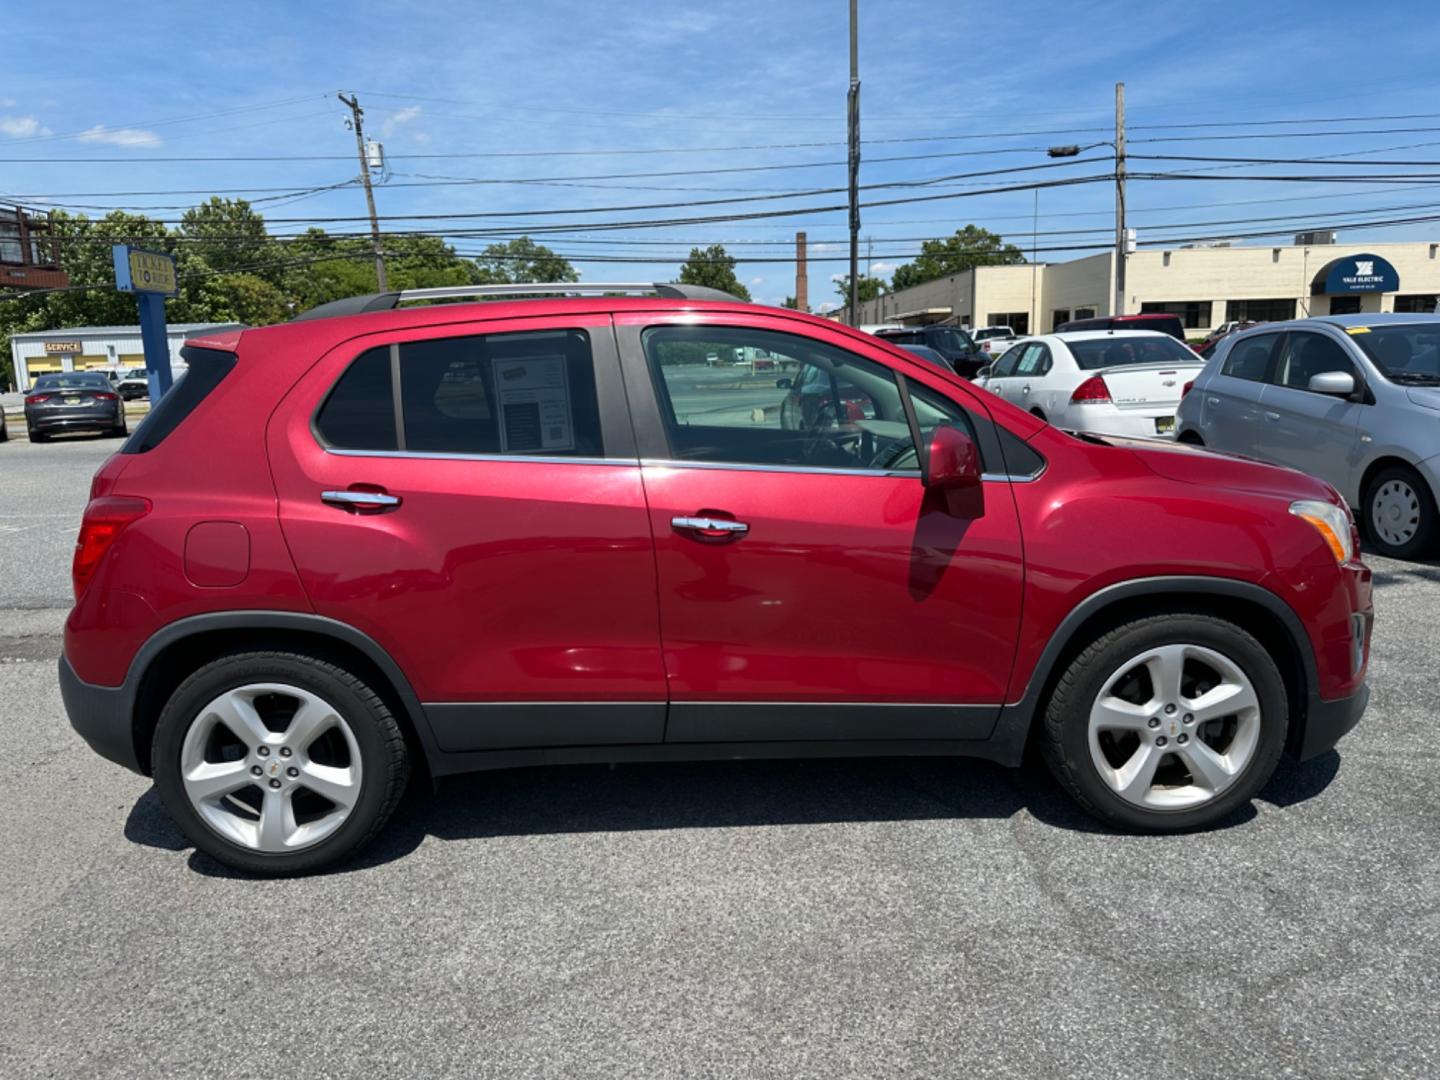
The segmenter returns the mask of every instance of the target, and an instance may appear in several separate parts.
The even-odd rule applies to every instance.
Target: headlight
[[[1339,564],[1349,562],[1354,554],[1350,519],[1345,510],[1328,502],[1313,500],[1301,500],[1292,503],[1289,508],[1290,513],[1306,521],[1319,532],[1326,542]]]

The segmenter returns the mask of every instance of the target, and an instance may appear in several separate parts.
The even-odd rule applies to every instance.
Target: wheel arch
[[[1375,458],[1366,465],[1356,489],[1354,505],[1360,509],[1363,521],[1366,494],[1374,480],[1384,469],[1392,467],[1403,468],[1414,474],[1429,487],[1428,481],[1416,464],[1411,461],[1392,452],[1385,452]],[[1438,493],[1431,490],[1432,497],[1436,497]]]
[[[239,611],[198,615],[167,625],[145,642],[132,664],[125,684],[134,689],[130,712],[135,758],[144,774],[149,775],[150,747],[161,710],[182,681],[201,666],[227,655],[251,651],[288,651],[320,657],[346,668],[373,688],[390,707],[412,747],[411,761],[423,769],[436,746],[422,705],[399,665],[374,639],[347,624],[321,616],[289,612]]]
[[[1118,583],[1090,594],[1067,615],[1052,634],[1034,668],[1019,702],[1004,707],[995,737],[1010,743],[1017,761],[1055,685],[1072,660],[1099,635],[1116,626],[1140,617],[1192,611],[1222,618],[1241,626],[1256,637],[1275,661],[1284,681],[1290,706],[1290,727],[1285,748],[1293,753],[1301,746],[1311,702],[1318,697],[1318,678],[1312,646],[1299,617],[1281,597],[1260,585],[1235,579],[1188,575],[1147,578]]]

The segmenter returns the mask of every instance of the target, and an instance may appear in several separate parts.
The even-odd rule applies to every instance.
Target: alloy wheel
[[[1260,700],[1252,681],[1238,665],[1215,650],[1194,644],[1169,644],[1147,650],[1122,663],[1105,681],[1090,710],[1088,736],[1091,759],[1104,783],[1121,799],[1149,810],[1187,810],[1213,800],[1235,782],[1255,755],[1261,732]]]
[[[187,731],[180,753],[180,773],[185,794],[201,820],[224,839],[259,853],[290,853],[317,844],[343,826],[358,801],[363,777],[360,749],[350,726],[334,706],[310,691],[285,683],[252,683],[224,692],[199,711]]]
[[[1413,487],[1403,479],[1391,478],[1375,489],[1371,502],[1371,521],[1377,536],[1385,543],[1393,547],[1402,547],[1414,539],[1420,527],[1421,509],[1419,497]]]

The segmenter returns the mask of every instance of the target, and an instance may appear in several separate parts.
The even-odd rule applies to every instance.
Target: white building
[[[18,391],[27,391],[38,376],[45,373],[90,370],[104,371],[124,367],[143,367],[145,362],[141,332],[138,326],[83,327],[14,333],[11,338],[11,349]],[[238,323],[216,324],[191,323],[167,325],[167,340],[173,369],[183,369],[184,364],[179,352],[185,340],[205,332],[240,328]]]

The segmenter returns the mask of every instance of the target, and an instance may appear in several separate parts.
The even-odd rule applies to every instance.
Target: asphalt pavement
[[[1440,1071],[1440,788],[1435,781],[1440,568],[1375,560],[1378,613],[1369,715],[1337,751],[1303,766],[1287,762],[1254,805],[1212,833],[1164,839],[1110,834],[1073,809],[1043,771],[948,760],[807,761],[530,769],[478,775],[412,798],[363,862],[328,876],[279,882],[239,879],[191,849],[165,816],[149,783],[95,757],[66,724],[54,676],[73,536],[91,473],[114,444],[101,440],[32,446],[0,443],[0,720],[7,808],[0,859],[0,1077],[973,1077],[1435,1077]]]

